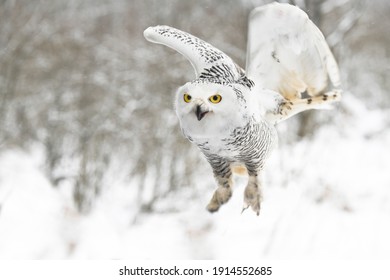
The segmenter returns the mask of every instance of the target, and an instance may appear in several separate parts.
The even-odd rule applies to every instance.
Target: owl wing
[[[233,62],[231,58],[221,51],[211,45],[196,37],[183,31],[167,26],[157,26],[147,28],[144,32],[144,37],[151,42],[165,45],[175,50],[180,53],[189,60],[195,70],[196,78],[201,78],[212,79],[221,81],[232,82],[240,79],[245,75],[243,70]]]
[[[300,98],[302,93],[306,91],[308,95],[314,96],[322,92],[328,85],[329,78],[334,87],[339,87],[340,81],[338,66],[328,46],[322,33],[308,17],[306,13],[297,7],[287,4],[273,3],[255,9],[250,13],[248,36],[246,68],[247,76],[254,81],[257,86],[278,92],[285,98],[290,100]]]

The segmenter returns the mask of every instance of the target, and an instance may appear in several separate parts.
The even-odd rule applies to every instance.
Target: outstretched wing
[[[244,75],[244,71],[234,63],[232,59],[224,53],[211,45],[196,37],[183,31],[167,26],[156,26],[147,28],[144,32],[144,37],[151,42],[165,45],[175,50],[180,53],[189,60],[195,70],[196,78],[202,78],[218,80],[223,80],[227,82],[233,82],[241,79]]]
[[[273,3],[254,9],[250,15],[248,37],[246,69],[247,76],[255,82],[260,87],[276,91],[282,94],[284,98],[291,99],[300,98],[302,93],[306,91],[308,95],[315,96],[327,88],[329,79],[336,89],[340,84],[339,71],[336,62],[328,46],[322,33],[308,17],[306,13],[297,7],[287,4]]]

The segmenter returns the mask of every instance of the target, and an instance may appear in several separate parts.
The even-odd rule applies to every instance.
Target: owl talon
[[[259,216],[260,212],[260,204],[258,203],[253,205],[249,205],[245,203],[243,208],[242,209],[241,214],[243,214],[250,206],[255,213],[256,211],[256,215]]]
[[[252,199],[251,201],[247,201],[244,203],[248,205],[248,207],[244,208],[242,212],[245,212],[243,211],[249,208],[249,205],[256,214],[258,217],[260,213],[260,199]]]
[[[242,209],[241,214],[245,213],[243,212],[248,209],[250,205],[248,205],[244,203],[244,205]]]
[[[254,177],[248,184],[244,192],[244,206],[248,206],[247,209],[250,206],[253,211],[259,216],[260,212],[260,207],[262,195],[261,194],[261,190],[260,188],[261,184],[257,181],[256,183],[256,178]]]

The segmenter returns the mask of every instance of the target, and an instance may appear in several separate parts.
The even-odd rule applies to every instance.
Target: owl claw
[[[243,214],[245,210],[247,210],[248,209],[250,205],[244,204],[244,205],[242,209],[241,214]]]
[[[250,182],[246,188],[244,194],[244,207],[247,206],[247,208],[251,207],[251,208],[259,217],[260,212],[260,208],[261,202],[262,197],[260,188],[260,184],[254,183],[255,182]]]
[[[252,209],[256,214],[258,217],[260,213],[260,201],[258,200],[254,201],[252,201],[250,206],[251,206]]]

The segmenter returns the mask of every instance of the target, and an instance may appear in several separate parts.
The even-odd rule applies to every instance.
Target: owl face
[[[246,107],[239,102],[233,88],[225,85],[210,83],[198,83],[190,82],[178,89],[176,96],[175,105],[176,112],[180,121],[181,127],[184,133],[192,138],[203,138],[223,136],[231,132],[231,130],[245,123],[245,116],[244,112]]]

